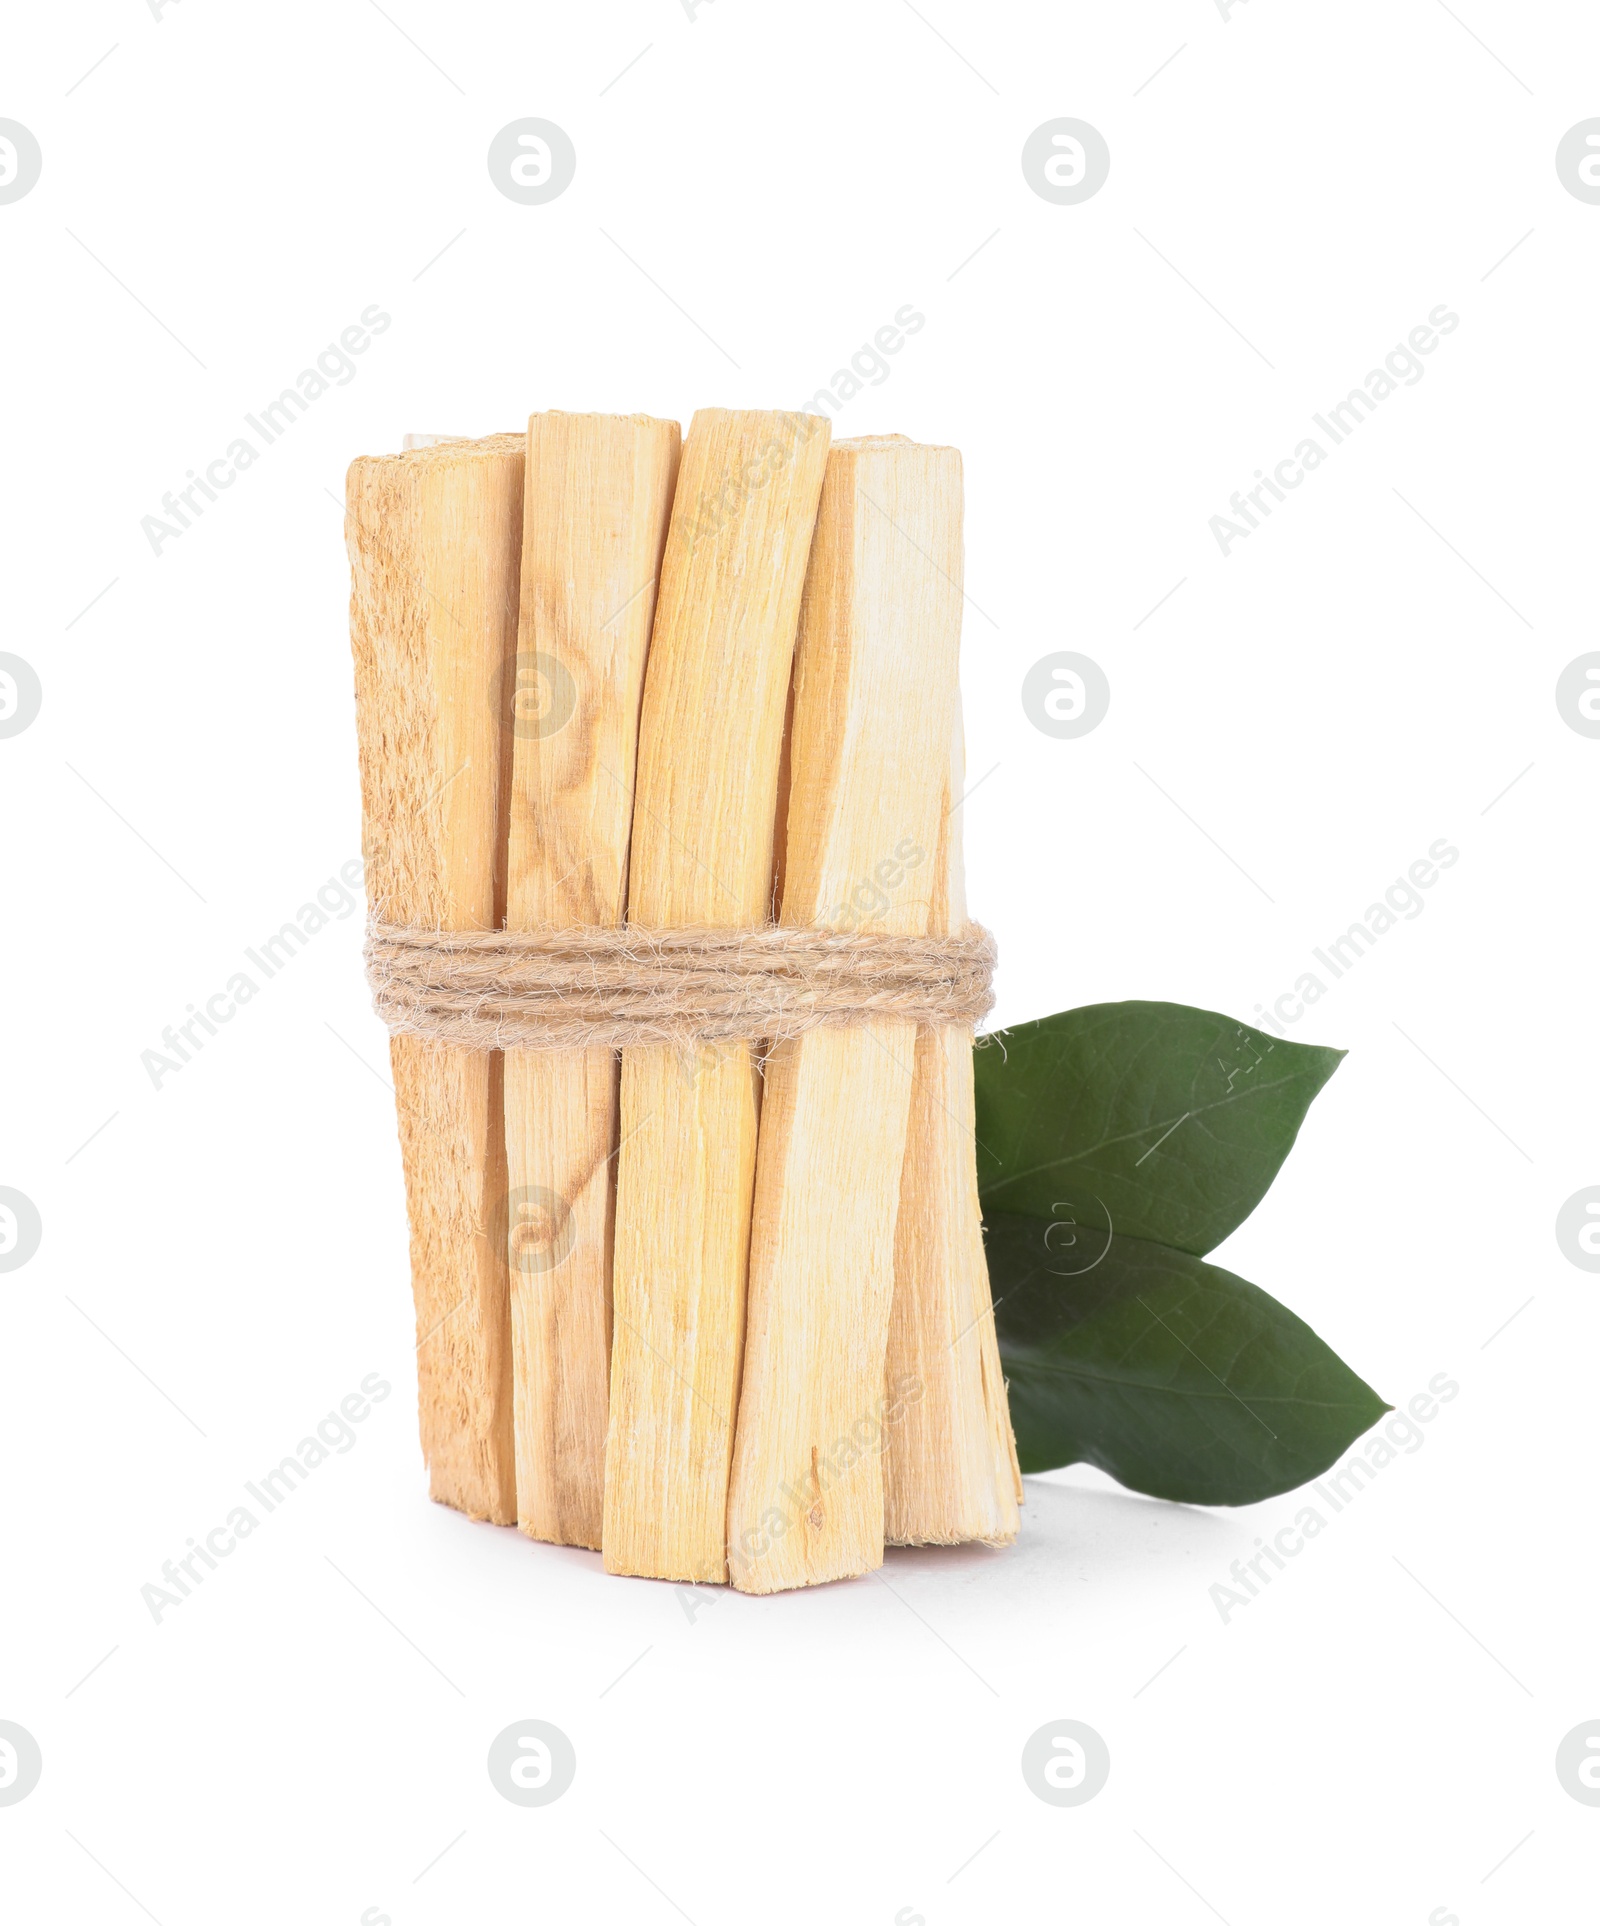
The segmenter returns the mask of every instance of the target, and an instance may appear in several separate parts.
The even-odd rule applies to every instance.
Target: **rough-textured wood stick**
[[[495,928],[503,919],[509,718],[507,678],[515,654],[524,454],[522,436],[500,436],[353,462],[347,480],[347,541],[352,567],[351,621],[370,906],[379,920],[449,929]],[[421,1439],[433,1497],[475,1516],[509,1524],[516,1518],[509,1321],[504,1253],[492,1223],[505,1190],[501,1058],[396,1036],[391,1051],[411,1232]]]
[[[745,1359],[728,1518],[730,1579],[739,1590],[766,1592],[863,1573],[882,1564],[885,1352],[894,1274],[895,1229],[912,1085],[916,1024],[888,1017],[848,1029],[820,1029],[778,1046],[768,1060],[757,1154]],[[796,660],[781,923],[924,935],[945,796],[961,622],[961,464],[958,452],[888,437],[840,443],[830,455],[811,555]]]
[[[623,916],[639,713],[658,576],[679,456],[679,424],[647,418],[549,413],[532,416],[528,426],[508,865],[506,927],[522,929],[616,926]],[[564,1052],[510,1050],[505,1057],[505,1106],[518,1521],[530,1537],[600,1548],[611,1323],[611,1277],[618,1073],[616,1052],[602,1048]]]
[[[903,1413],[890,1432],[884,1459],[885,1537],[889,1544],[1008,1542],[1016,1536],[1022,1491],[996,1339],[976,1182],[971,1032],[959,1025],[918,1030],[915,1077],[895,1243],[895,1279],[884,1382]],[[967,921],[959,810],[965,759],[957,713],[930,933],[945,934]]]
[[[780,744],[800,602],[829,439],[822,417],[709,410],[696,413],[685,444],[657,600],[640,733],[629,888],[629,921],[645,925],[744,928],[769,919]],[[726,1503],[740,1362],[757,1119],[756,1075],[749,1045],[689,1050],[634,1048],[623,1051],[613,1284],[614,1320],[603,1530],[605,1564],[610,1571],[715,1582],[726,1580]]]

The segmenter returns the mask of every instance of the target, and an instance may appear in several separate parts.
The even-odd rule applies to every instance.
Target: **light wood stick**
[[[827,450],[825,418],[705,409],[695,415],[685,444],[659,588],[640,731],[628,918],[641,925],[741,928],[769,920],[780,744],[800,602]],[[614,1268],[614,1323],[603,1529],[605,1565],[612,1571],[713,1582],[726,1580],[726,1503],[741,1349],[757,1119],[756,1079],[749,1045],[714,1048],[631,1048],[623,1051]]]
[[[499,436],[353,462],[348,476],[346,533],[353,575],[351,605],[369,904],[379,920],[449,929],[498,928],[503,916],[509,718],[506,678],[515,653],[524,456],[521,436]],[[506,1264],[491,1221],[505,1191],[501,1058],[396,1036],[390,1050],[406,1182],[416,1317],[420,1433],[433,1499],[502,1524],[516,1519]]]
[[[997,1346],[976,1182],[972,1032],[960,1026],[920,1029],[895,1241],[895,1276],[885,1379],[888,1395],[899,1398],[902,1420],[890,1429],[884,1460],[885,1538],[891,1544],[1008,1543],[1016,1536],[1022,1489]],[[960,812],[965,757],[957,709],[930,933],[947,934],[967,921]]]
[[[768,1592],[866,1572],[882,1564],[885,1520],[880,1456],[893,1402],[883,1395],[897,1212],[912,1085],[916,1024],[889,1017],[846,1029],[820,1029],[778,1046],[769,1057],[759,1137],[750,1262],[748,1328],[728,1520],[730,1579],[739,1590]],[[961,461],[957,451],[887,437],[840,443],[830,455],[814,539],[796,655],[782,922],[906,935],[926,934],[945,791],[961,622]]]
[[[546,413],[528,423],[506,924],[517,929],[616,926],[623,916],[639,714],[655,596],[679,456],[679,424],[646,417]],[[509,1195],[506,1208],[512,1320],[518,1523],[532,1538],[600,1547],[610,1345],[612,1233],[617,1115],[617,1053],[602,1048],[567,1052],[513,1050],[505,1055],[505,1117]]]

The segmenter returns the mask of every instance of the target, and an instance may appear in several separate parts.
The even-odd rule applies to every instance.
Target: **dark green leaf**
[[[1319,1475],[1389,1408],[1308,1326],[1259,1288],[1196,1257],[1117,1233],[997,1213],[987,1219],[986,1242],[1002,1359],[1022,1470],[1036,1472],[1080,1461],[1094,1464],[1131,1488],[1161,1498],[1201,1504],[1246,1504],[1292,1489]]]
[[[1166,1003],[1132,1001],[1086,1007],[1015,1027],[975,1052],[979,1186],[986,1210],[1097,1225],[1203,1256],[1253,1211],[1281,1166],[1312,1101],[1344,1053],[1273,1037],[1218,1014]]]

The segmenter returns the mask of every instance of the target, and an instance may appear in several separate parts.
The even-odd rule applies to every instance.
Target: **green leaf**
[[[985,1210],[1093,1224],[1202,1256],[1235,1229],[1261,1200],[1291,1147],[1310,1104],[1343,1057],[1341,1051],[1274,1038],[1224,1016],[1168,1003],[1134,1001],[1090,1006],[1017,1026],[975,1052],[979,1186]]]
[[[1000,1344],[1021,1468],[1037,1472],[1077,1462],[1093,1463],[1130,1488],[1164,1499],[1216,1505],[1248,1504],[1294,1488],[1319,1475],[1390,1408],[1306,1324],[1257,1287],[1192,1255],[1100,1229],[998,1213],[987,1221],[986,1242]]]

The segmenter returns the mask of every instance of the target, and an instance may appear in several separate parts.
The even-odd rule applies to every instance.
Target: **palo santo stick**
[[[500,436],[353,462],[347,480],[347,539],[353,574],[351,607],[369,902],[378,920],[456,930],[496,928],[503,918],[509,670],[516,642],[524,451],[521,436]],[[395,1036],[391,1056],[407,1191],[418,1345],[419,1421],[432,1498],[498,1524],[516,1520],[510,1341],[504,1250],[491,1227],[505,1187],[500,1056]]]
[[[511,929],[616,926],[623,914],[639,713],[658,576],[679,456],[679,424],[645,417],[547,413],[528,423],[506,922]],[[532,1537],[558,1543],[600,1547],[610,1345],[612,1232],[617,1114],[617,1053],[603,1048],[562,1052],[514,1050],[505,1054],[505,1108],[518,1523]]]
[[[820,1028],[777,1046],[768,1060],[757,1156],[746,1351],[728,1515],[730,1579],[741,1591],[768,1592],[863,1573],[883,1563],[884,1507],[880,1454],[886,1427],[885,1355],[894,1273],[894,1235],[912,1084],[916,1023],[888,1016],[854,1028]],[[829,457],[797,642],[781,922],[902,935],[924,935],[945,793],[961,622],[961,462],[958,452],[889,437],[839,443]]]
[[[659,587],[640,732],[629,890],[629,921],[642,925],[744,928],[769,919],[780,743],[800,601],[829,438],[825,418],[705,409],[695,415],[685,445]],[[614,1267],[614,1324],[603,1530],[605,1566],[614,1572],[715,1582],[726,1580],[726,1502],[742,1339],[757,1106],[752,1050],[743,1042],[708,1049],[630,1048],[623,1052]]]
[[[918,1030],[916,1070],[895,1240],[895,1280],[885,1379],[888,1395],[901,1401],[902,1418],[890,1431],[883,1466],[887,1544],[1008,1543],[1016,1536],[1022,1489],[998,1352],[976,1182],[972,1032],[954,1025]],[[959,812],[965,758],[957,711],[930,933],[946,934],[967,922]]]

